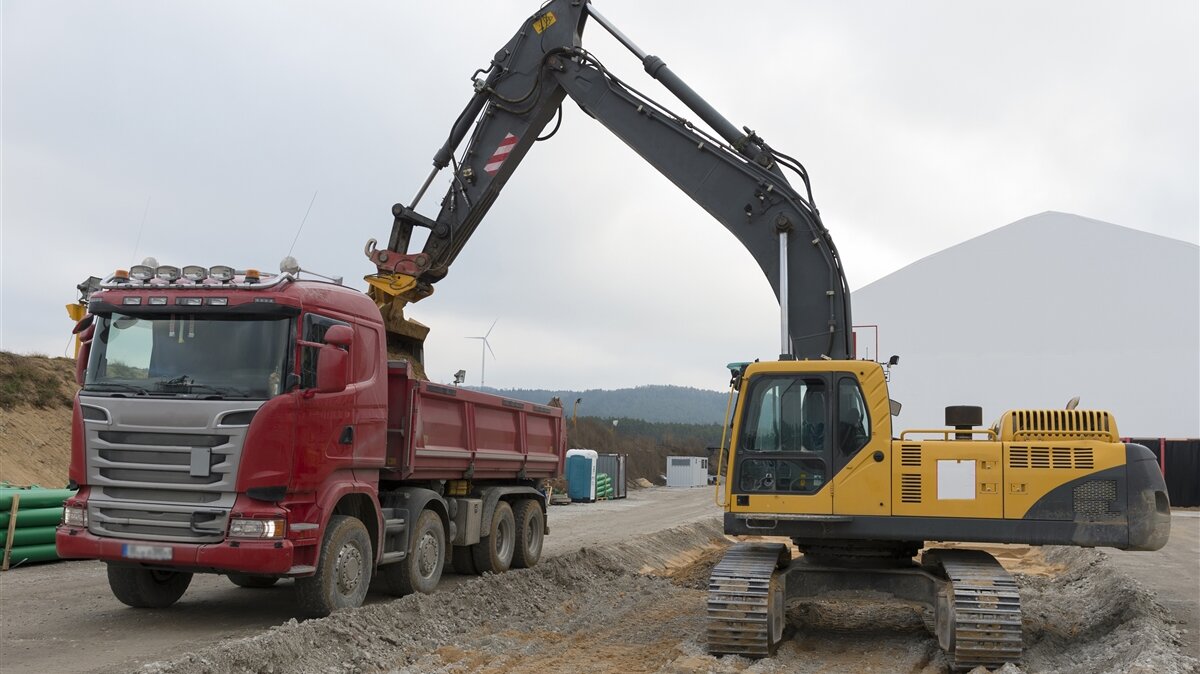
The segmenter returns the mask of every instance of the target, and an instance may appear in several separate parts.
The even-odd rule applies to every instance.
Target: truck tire
[[[473,554],[472,546],[452,546],[452,564],[454,572],[460,575],[478,575],[480,571],[476,570]]]
[[[540,504],[534,499],[523,499],[517,502],[514,512],[516,529],[515,534],[515,542],[512,563],[512,568],[530,568],[536,565],[540,558],[542,552],[545,520]]]
[[[240,573],[228,573],[227,576],[232,583],[240,587],[253,589],[273,587],[279,579],[273,576],[265,576]]]
[[[166,608],[176,603],[185,592],[191,581],[193,574],[185,572],[163,571],[109,564],[107,570],[109,585],[115,597],[124,604],[137,608]]]
[[[515,544],[516,532],[515,520],[511,506],[506,501],[499,501],[496,505],[487,531],[488,535],[481,538],[479,543],[471,546],[475,567],[479,573],[501,573],[509,569],[512,562]]]
[[[379,567],[378,572],[384,588],[390,595],[403,596],[417,592],[428,594],[435,590],[441,578],[446,562],[446,533],[441,518],[433,510],[424,510],[417,519],[411,534],[408,553],[404,560]]]
[[[302,614],[309,617],[325,617],[337,609],[358,607],[362,604],[370,583],[374,559],[371,542],[365,525],[356,518],[335,514],[330,519],[324,535],[315,574],[307,577],[297,578],[295,583],[299,607]]]

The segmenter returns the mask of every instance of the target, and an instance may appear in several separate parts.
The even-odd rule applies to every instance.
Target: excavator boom
[[[380,270],[372,285],[385,314],[396,313],[395,302],[418,301],[432,292],[432,285],[443,277],[508,180],[568,97],[646,160],[735,235],[756,260],[778,296],[781,308],[781,353],[785,358],[852,358],[850,297],[838,253],[813,201],[806,172],[795,160],[775,151],[749,129],[740,131],[705,101],[656,56],[646,54],[588,4],[572,0],[553,0],[532,16],[474,79],[475,93],[453,125],[449,136],[434,158],[434,169],[411,204],[393,207],[394,223],[386,250],[369,241],[367,254]],[[714,131],[714,135],[631,88],[582,46],[581,33],[590,16],[639,57],[646,70]],[[451,181],[435,218],[426,217],[415,209],[436,175],[449,166]],[[423,249],[413,253],[408,248],[415,227],[429,230]],[[803,180],[805,193],[798,192],[783,174],[786,167]]]

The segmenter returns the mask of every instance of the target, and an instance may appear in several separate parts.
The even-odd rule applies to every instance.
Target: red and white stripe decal
[[[519,139],[509,132],[501,142],[483,169],[489,174],[494,175],[500,168],[512,150],[515,146]]]

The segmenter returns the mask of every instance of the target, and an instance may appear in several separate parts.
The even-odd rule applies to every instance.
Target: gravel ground
[[[887,603],[839,600],[789,606],[789,617],[797,629],[773,659],[756,662],[734,657],[714,658],[705,653],[703,642],[705,592],[695,588],[727,544],[715,519],[708,519],[613,546],[590,548],[555,558],[536,568],[470,580],[445,593],[413,596],[301,623],[293,621],[256,636],[228,641],[172,660],[145,665],[143,674],[191,674],[223,672],[583,672],[946,672],[948,662],[926,630],[918,608]],[[1018,574],[1025,613],[1026,658],[1022,667],[1005,666],[1004,673],[1027,672],[1184,674],[1197,671],[1196,661],[1181,653],[1178,631],[1149,591],[1111,565],[1102,552],[1048,547],[1040,564],[1063,570],[1053,576]]]

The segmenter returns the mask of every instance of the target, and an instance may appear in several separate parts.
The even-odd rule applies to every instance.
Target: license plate
[[[170,561],[172,558],[172,548],[168,546],[140,545],[135,544],[124,544],[122,552],[123,557],[132,559],[147,560]]]

